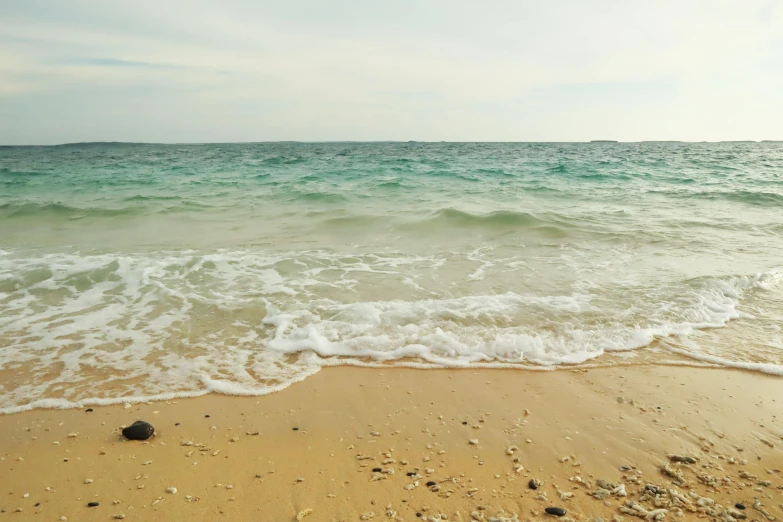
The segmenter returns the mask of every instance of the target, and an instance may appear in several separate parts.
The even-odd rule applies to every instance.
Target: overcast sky
[[[28,144],[91,141],[201,142],[292,140],[577,141],[596,139],[639,140],[695,140],[783,139],[783,0],[582,1],[368,0],[274,0],[134,0],[127,3],[103,0],[0,0],[0,144]]]

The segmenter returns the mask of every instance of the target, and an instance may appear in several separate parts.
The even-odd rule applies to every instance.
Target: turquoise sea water
[[[572,364],[714,364],[782,374],[783,362],[783,143],[670,144],[666,143],[619,144],[279,143],[275,144],[179,145],[86,144],[54,147],[0,147],[0,408],[5,411],[44,406],[220,392],[258,394],[278,390],[331,364],[442,366],[511,366],[540,369]]]

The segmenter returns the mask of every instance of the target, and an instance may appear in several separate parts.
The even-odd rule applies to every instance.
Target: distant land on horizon
[[[229,142],[135,142],[113,141],[73,142],[54,144],[40,144],[8,145],[0,144],[0,148],[29,147],[74,147],[97,146],[135,146],[158,145],[218,145],[241,144],[292,144],[343,143],[347,144],[372,143],[426,144],[447,143],[536,143],[545,144],[568,143],[603,144],[666,144],[689,143],[695,144],[700,143],[783,143],[783,140],[732,140],[710,141],[662,140],[652,140],[630,141],[596,139],[588,141],[454,141],[421,141],[411,140],[407,141],[397,140],[366,141],[352,140],[319,141],[295,140],[265,141]]]

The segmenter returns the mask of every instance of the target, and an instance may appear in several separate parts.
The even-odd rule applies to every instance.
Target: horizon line
[[[366,144],[396,143],[403,144],[409,143],[432,144],[450,143],[455,144],[473,144],[477,143],[494,144],[630,144],[653,143],[679,143],[688,144],[711,143],[783,143],[783,140],[764,139],[760,140],[719,140],[715,141],[707,140],[639,140],[629,141],[602,139],[580,141],[482,141],[412,140],[280,140],[207,142],[157,142],[133,141],[93,141],[40,144],[20,144],[12,145],[0,144],[0,148],[25,147],[52,147],[110,145],[241,145],[264,144]]]

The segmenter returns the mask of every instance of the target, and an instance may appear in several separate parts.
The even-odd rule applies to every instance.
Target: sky
[[[0,144],[48,144],[89,141],[200,142],[386,140],[452,141],[725,140],[783,139],[783,0],[658,0],[651,2],[620,0],[501,1],[449,0],[284,0],[135,0],[127,3],[102,0],[0,0]]]

